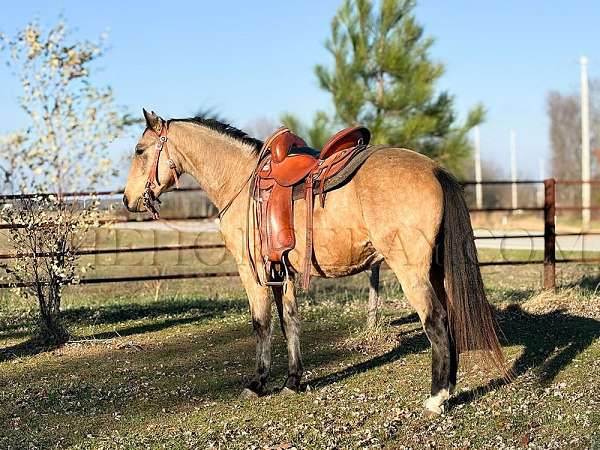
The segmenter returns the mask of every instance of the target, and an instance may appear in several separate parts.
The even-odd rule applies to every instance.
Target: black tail
[[[471,350],[481,350],[488,362],[502,370],[503,374],[508,375],[501,346],[495,330],[492,309],[487,300],[481,275],[468,208],[463,195],[462,187],[456,178],[446,170],[440,168],[435,171],[444,193],[443,246],[443,262],[450,331],[459,353]]]

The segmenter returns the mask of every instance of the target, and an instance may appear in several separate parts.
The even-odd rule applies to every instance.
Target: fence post
[[[544,289],[551,290],[555,290],[555,265],[556,261],[555,252],[555,242],[556,238],[555,231],[555,210],[556,188],[556,183],[555,179],[547,179],[543,181],[545,194],[544,199],[544,264],[543,283]]]

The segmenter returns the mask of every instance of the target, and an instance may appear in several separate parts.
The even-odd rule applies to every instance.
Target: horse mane
[[[205,127],[234,139],[238,141],[251,146],[256,154],[257,154],[264,143],[260,140],[249,136],[246,132],[235,127],[223,120],[203,114],[200,114],[195,116],[187,118],[169,120],[169,122],[185,122],[194,123]]]

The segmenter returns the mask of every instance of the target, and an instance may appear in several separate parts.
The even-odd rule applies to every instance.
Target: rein
[[[260,167],[261,162],[274,139],[280,134],[288,130],[282,126],[277,132],[272,135],[266,142],[264,142],[258,155],[258,160],[257,164],[255,168],[248,177],[233,197],[227,203],[221,210],[218,215],[220,219],[230,207],[238,196],[240,195],[244,188],[250,181],[254,179],[258,172]],[[250,197],[252,196],[253,186],[251,186],[250,191]]]
[[[237,197],[240,195],[244,188],[253,177],[255,172],[254,170],[241,186],[234,196],[233,196],[221,210],[218,215],[220,219],[224,216],[225,212],[229,209]]]
[[[152,166],[151,166],[145,186],[144,192],[142,196],[143,204],[155,220],[160,218],[156,204],[160,204],[159,200],[154,194],[153,188],[160,185],[158,178],[158,168],[161,154],[163,150],[167,158],[168,165],[172,172],[175,182],[176,188],[179,188],[179,177],[175,163],[170,156],[167,144],[168,140],[167,134],[168,130],[168,122],[163,121],[162,126],[159,133],[153,130],[152,131],[158,136],[158,140],[155,146],[155,154]]]

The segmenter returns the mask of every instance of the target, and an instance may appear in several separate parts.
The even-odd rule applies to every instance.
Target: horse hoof
[[[435,402],[429,401],[432,399],[427,399],[429,400],[425,402],[424,407],[425,405],[424,415],[429,418],[435,417],[439,416],[444,413],[445,409],[445,405],[443,403],[441,404],[436,404]]]
[[[248,388],[245,388],[241,393],[239,397],[242,400],[246,400],[255,399],[259,397],[257,393]]]
[[[284,395],[285,396],[290,395],[294,395],[298,392],[286,386],[280,391],[280,395]]]
[[[426,400],[424,404],[425,409],[424,411],[424,415],[429,418],[436,417],[444,413],[445,409],[445,403],[439,404],[437,403],[435,397]]]
[[[439,417],[443,412],[443,408],[436,408],[436,410],[426,409],[428,408],[426,408],[423,413],[426,418],[431,419]]]
[[[428,417],[433,417],[438,416],[444,413],[446,404],[449,398],[449,393],[447,389],[442,389],[435,395],[429,397],[424,403],[425,411],[425,415]]]

